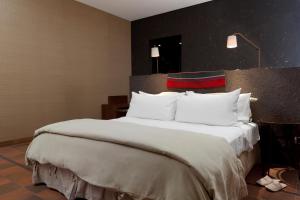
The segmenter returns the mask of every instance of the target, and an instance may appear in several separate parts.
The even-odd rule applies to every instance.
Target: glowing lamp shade
[[[158,47],[155,47],[151,48],[151,57],[155,58],[160,56],[159,52],[159,48]]]
[[[237,39],[236,35],[230,35],[232,36],[228,36],[227,41],[227,48],[237,48]]]

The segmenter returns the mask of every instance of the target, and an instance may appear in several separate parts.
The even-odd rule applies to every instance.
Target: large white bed
[[[247,194],[245,178],[258,159],[258,148],[259,134],[257,124],[250,122],[238,121],[237,114],[237,100],[240,96],[239,91],[220,98],[214,95],[209,97],[208,106],[199,105],[198,110],[204,108],[203,112],[196,111],[199,98],[195,97],[196,106],[191,103],[185,105],[182,109],[191,108],[186,112],[179,109],[180,105],[176,106],[177,96],[171,97],[138,96],[150,105],[145,107],[144,102],[137,106],[132,110],[128,112],[127,117],[107,121],[88,119],[74,120],[52,124],[37,130],[33,141],[29,147],[26,156],[28,164],[33,167],[33,180],[35,184],[42,183],[63,193],[68,199],[83,198],[94,200],[98,199],[107,200],[205,200],[239,200]],[[231,97],[235,95],[232,107],[222,107],[223,102],[227,98],[229,103]],[[211,106],[211,98],[218,100]],[[208,123],[198,123],[200,119]],[[189,101],[188,97],[184,96],[185,100]],[[161,108],[156,107],[161,104]],[[182,116],[177,116],[181,112]],[[222,109],[217,110],[218,106]]]

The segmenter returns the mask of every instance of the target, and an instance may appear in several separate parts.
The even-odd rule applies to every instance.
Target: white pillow
[[[132,117],[148,119],[152,119],[163,120],[167,121],[174,120],[176,109],[176,104],[177,96],[173,95],[160,96],[154,95],[143,95],[132,92],[132,96],[129,109],[126,115],[128,117]]]
[[[139,91],[139,94],[146,95],[155,95],[159,96],[172,95],[185,95],[185,92],[162,92],[158,94],[152,94],[141,91]]]
[[[251,122],[252,113],[251,112],[250,103],[251,93],[243,93],[245,94],[240,94],[237,105],[238,107],[238,112],[237,110],[238,117],[238,121],[242,122],[247,123]],[[192,91],[186,91],[187,95],[199,95],[199,94]],[[214,95],[219,94],[226,94],[224,93],[210,93]]]
[[[251,110],[250,105],[251,93],[246,93],[244,94],[240,94],[238,102],[238,121],[244,122],[247,123],[251,122],[252,113]]]
[[[237,104],[241,89],[239,89],[229,93],[219,94],[202,94],[183,96],[177,100],[177,109],[175,117],[175,120],[181,122],[198,123],[210,125],[227,126],[231,126],[237,123]]]

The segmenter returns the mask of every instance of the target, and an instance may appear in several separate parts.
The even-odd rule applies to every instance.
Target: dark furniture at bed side
[[[299,179],[300,177],[300,124],[294,123],[279,123],[263,121],[258,122],[260,130],[260,134],[261,138],[260,142],[261,148],[261,153],[263,169],[263,173],[268,173],[271,167],[282,166],[290,166],[296,168],[298,171]]]
[[[129,106],[128,103],[128,96],[123,95],[121,96],[109,96],[108,99],[108,104],[103,104],[102,107],[102,119],[106,120],[113,119],[125,116],[127,112]]]
[[[276,69],[268,68],[264,68],[260,69],[238,70],[230,71],[226,71],[226,75],[227,83],[226,87],[227,91],[233,90],[237,88],[242,88],[244,92],[251,92],[254,97],[258,98],[258,101],[251,105],[254,121],[260,123],[261,145],[262,161],[266,168],[273,167],[277,164],[281,164],[278,166],[292,166],[299,169],[299,157],[300,152],[299,148],[299,139],[294,137],[299,137],[300,133],[299,127],[300,121],[300,78],[300,68],[294,68]]]

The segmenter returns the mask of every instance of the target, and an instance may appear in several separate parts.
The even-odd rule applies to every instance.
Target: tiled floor
[[[27,168],[24,164],[25,151],[26,151],[28,144],[21,144],[7,147],[0,147],[0,200],[65,200],[64,196],[57,192],[53,190],[47,189],[44,185],[38,186],[33,186],[31,180],[31,169]]]
[[[31,181],[31,170],[24,165],[24,155],[28,145],[26,144],[21,144],[7,147],[0,147],[0,200],[65,200],[65,198],[59,193],[53,190],[47,189],[44,185],[36,186],[32,186]],[[249,196],[243,200],[300,200],[300,185],[296,170],[280,169],[275,169],[271,171],[271,175],[279,178],[287,183],[288,187],[283,191],[275,193],[269,192],[264,188],[256,185],[255,181],[261,177],[261,171],[259,167],[255,167],[251,172],[247,178],[249,192]]]
[[[260,178],[261,178],[261,170],[257,165],[250,173],[246,179],[248,186],[249,196],[244,200],[300,200],[300,180],[298,179],[298,175],[297,171],[293,169],[281,168],[271,169],[269,174],[273,177],[281,180],[289,186],[282,191],[278,192],[271,192],[267,191],[264,187],[261,187],[255,184],[256,181]]]

